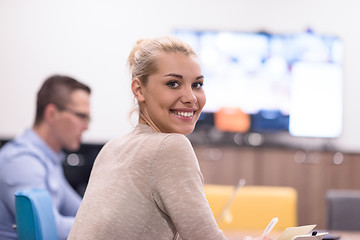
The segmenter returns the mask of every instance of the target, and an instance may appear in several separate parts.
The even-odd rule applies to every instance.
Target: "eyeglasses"
[[[64,109],[61,109],[61,111],[65,111],[72,114],[77,117],[83,121],[88,122],[90,122],[91,119],[89,115],[85,113],[83,113],[76,111],[66,108],[62,108]]]

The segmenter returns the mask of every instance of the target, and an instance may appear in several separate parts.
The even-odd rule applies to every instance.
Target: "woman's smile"
[[[193,118],[195,111],[193,110],[183,111],[185,110],[170,110],[170,112],[180,117],[185,118]]]

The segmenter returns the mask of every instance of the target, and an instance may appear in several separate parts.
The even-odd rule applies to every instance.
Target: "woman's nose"
[[[195,94],[192,88],[186,88],[185,90],[184,88],[183,94],[181,99],[183,103],[192,103],[196,102],[196,98],[197,99]]]

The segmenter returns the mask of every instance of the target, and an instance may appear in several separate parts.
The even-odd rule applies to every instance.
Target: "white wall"
[[[42,81],[48,76],[54,73],[68,74],[89,84],[93,88],[92,105],[93,120],[84,140],[88,142],[102,143],[110,138],[129,131],[131,127],[128,114],[132,106],[129,84],[130,80],[126,68],[126,58],[133,45],[138,38],[168,35],[174,28],[186,28],[220,30],[252,31],[265,30],[273,33],[300,32],[309,27],[318,33],[337,35],[343,39],[345,46],[344,122],[343,135],[332,142],[341,150],[360,153],[360,142],[358,138],[360,131],[360,114],[358,110],[360,88],[358,60],[360,55],[360,30],[357,25],[360,21],[360,2],[353,0],[195,0],[75,0],[0,0],[0,138],[11,138],[21,133],[25,127],[30,127],[33,121],[35,108],[35,95]]]

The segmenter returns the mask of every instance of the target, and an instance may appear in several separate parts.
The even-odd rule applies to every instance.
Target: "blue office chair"
[[[52,205],[51,198],[49,194],[46,190],[40,189],[30,189],[32,190],[20,191],[15,193],[16,225],[18,237],[19,240],[58,240],[57,230]]]

